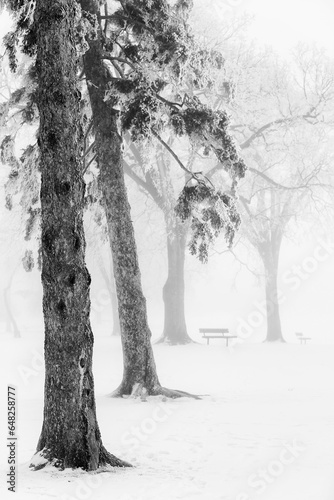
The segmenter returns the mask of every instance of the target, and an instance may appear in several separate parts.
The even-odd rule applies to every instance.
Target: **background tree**
[[[185,281],[184,272],[189,224],[183,222],[176,216],[175,207],[177,202],[178,190],[182,188],[187,178],[185,173],[174,169],[171,163],[171,156],[162,146],[158,147],[151,157],[156,167],[146,168],[145,161],[139,147],[130,141],[124,164],[124,171],[137,185],[140,189],[148,195],[163,214],[165,225],[167,248],[167,279],[163,289],[164,311],[164,322],[163,333],[158,342],[165,342],[171,344],[186,344],[191,342],[187,329],[185,311]]]
[[[242,70],[232,70],[236,84],[235,98],[231,105],[233,128],[249,168],[249,174],[240,187],[240,199],[243,206],[242,214],[243,222],[241,232],[255,250],[263,265],[267,314],[267,341],[283,341],[277,294],[277,284],[280,252],[283,239],[293,221],[306,215],[316,217],[318,211],[328,205],[330,193],[333,186],[330,168],[332,153],[329,143],[329,130],[333,123],[334,101],[334,64],[323,54],[317,53],[317,49],[298,47],[294,61],[289,65],[280,63],[273,54],[256,55],[246,51],[247,59],[239,58]]]

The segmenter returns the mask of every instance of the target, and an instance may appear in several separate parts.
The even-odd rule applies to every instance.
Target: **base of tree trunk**
[[[184,391],[176,390],[165,388],[159,385],[154,385],[156,386],[150,388],[146,388],[144,384],[137,383],[133,385],[131,393],[127,388],[126,390],[123,384],[122,384],[114,391],[107,396],[110,397],[115,397],[113,398],[128,396],[126,397],[139,398],[143,401],[146,401],[147,396],[163,396],[174,399],[182,397],[187,397],[199,400],[202,397]]]
[[[268,338],[264,340],[263,343],[287,343],[283,338],[277,339],[272,339]]]
[[[64,470],[65,468],[63,465],[63,460],[55,458],[51,458],[51,454],[48,450],[44,449],[34,454],[34,455],[29,466],[33,471],[37,471],[42,469],[48,465],[53,466],[60,470]],[[98,467],[110,466],[115,467],[131,467],[133,466],[129,463],[119,459],[110,453],[102,446],[100,451]]]
[[[154,342],[154,344],[158,344],[175,345],[186,345],[192,343],[198,343],[189,337],[188,335],[179,340],[175,340],[171,339],[167,336],[166,335],[162,335],[159,339]]]

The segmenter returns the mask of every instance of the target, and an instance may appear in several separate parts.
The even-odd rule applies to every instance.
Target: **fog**
[[[203,65],[189,91],[173,81],[173,92],[158,97],[180,111],[189,101],[220,113],[204,133],[177,135],[166,118],[158,133],[152,125],[151,137],[134,143],[127,130],[122,137],[123,167],[138,255],[141,283],[147,307],[147,319],[162,392],[151,392],[140,381],[127,393],[112,399],[126,369],[125,313],[120,304],[121,334],[116,300],[132,293],[121,289],[120,274],[129,272],[126,266],[114,276],[110,232],[98,183],[99,170],[94,133],[85,130],[85,181],[88,195],[84,212],[85,258],[90,277],[90,320],[94,337],[94,375],[98,416],[107,448],[137,468],[106,474],[93,487],[81,469],[53,470],[50,463],[31,479],[29,467],[42,425],[44,375],[43,347],[44,339],[43,292],[39,256],[41,242],[39,215],[31,224],[31,208],[41,205],[30,200],[40,188],[40,173],[33,162],[23,162],[22,156],[28,146],[37,144],[37,118],[26,124],[20,122],[20,105],[9,108],[14,92],[26,85],[27,56],[19,56],[19,72],[13,76],[1,47],[0,132],[0,342],[3,385],[18,388],[20,442],[18,499],[55,497],[61,500],[87,498],[123,500],[184,499],[193,500],[254,500],[266,489],[265,500],[333,500],[334,489],[331,470],[333,459],[333,406],[328,400],[333,390],[334,310],[334,33],[332,25],[334,6],[332,0],[303,0],[272,2],[264,0],[194,0],[193,10],[186,20],[203,52],[191,63]],[[223,147],[242,159],[239,163],[217,161],[217,136],[210,144],[206,136],[228,116],[231,144],[224,135]],[[180,222],[180,198],[184,188],[206,187],[212,196],[190,202],[191,217]],[[216,233],[214,224],[196,234],[196,221],[208,227],[210,210],[224,223]],[[13,26],[7,11],[0,8],[0,36]],[[117,62],[112,74],[123,75],[128,63],[117,54]],[[2,476],[9,463],[5,448],[0,451]],[[88,84],[82,88],[89,123],[92,111],[88,104]],[[246,174],[237,176],[242,161],[247,165]],[[118,2],[108,1],[110,16]],[[166,387],[178,387],[176,398]],[[229,201],[216,209],[224,195]],[[229,329],[227,340],[224,333],[210,330]],[[227,241],[236,228],[232,246]],[[147,60],[149,79],[154,74]],[[133,351],[146,351],[139,343]],[[139,302],[133,294],[133,308]],[[112,56],[105,67],[110,71]],[[199,330],[208,329],[208,337]]]

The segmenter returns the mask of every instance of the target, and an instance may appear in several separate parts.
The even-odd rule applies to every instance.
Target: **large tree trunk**
[[[185,315],[185,294],[184,271],[187,231],[187,227],[176,222],[171,230],[167,232],[168,276],[163,289],[164,311],[164,327],[163,334],[158,342],[165,342],[173,345],[190,343],[193,340],[188,336]]]
[[[40,116],[39,138],[41,177],[42,242],[42,269],[43,305],[45,332],[45,386],[44,417],[42,431],[31,466],[38,470],[49,462],[56,466],[95,470],[101,465],[109,464],[117,466],[128,465],[108,453],[103,446],[96,416],[92,361],[93,337],[89,320],[90,306],[89,291],[91,278],[85,264],[85,242],[83,226],[83,202],[85,187],[83,180],[81,156],[83,139],[80,116],[80,93],[77,86],[78,67],[75,39],[76,0],[56,0],[52,1],[36,0],[35,24],[37,28],[37,52],[38,104]]]
[[[277,284],[278,272],[279,248],[275,247],[274,241],[267,244],[266,252],[263,257],[263,260],[265,271],[266,311],[267,315],[267,327],[266,342],[285,342],[282,333],[279,305],[279,300]]]
[[[119,134],[117,124],[117,115],[113,107],[114,103],[104,101],[110,78],[103,63],[103,49],[100,38],[96,40],[89,40],[90,50],[84,55],[84,65],[88,86],[92,110],[95,133],[95,140],[99,169],[99,185],[102,193],[104,206],[106,214],[113,259],[113,267],[116,285],[123,352],[123,378],[119,388],[112,394],[116,396],[129,395],[150,395],[165,394],[172,397],[182,396],[188,394],[178,391],[172,391],[161,387],[157,374],[151,343],[151,333],[147,322],[146,300],[143,294],[134,233],[130,210],[124,178],[121,144],[122,140]],[[99,15],[99,5],[97,0],[81,0],[82,9],[94,15]]]

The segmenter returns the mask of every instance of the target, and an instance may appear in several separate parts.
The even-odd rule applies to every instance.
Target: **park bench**
[[[207,340],[207,345],[209,345],[209,342],[211,338],[225,339],[226,341],[226,346],[228,346],[228,343],[229,339],[237,338],[237,336],[229,334],[229,329],[223,328],[200,328],[198,332],[202,333],[202,338],[208,339]]]
[[[306,344],[308,340],[312,340],[311,339],[310,337],[305,337],[302,332],[296,332],[295,334],[300,341],[300,344]]]

